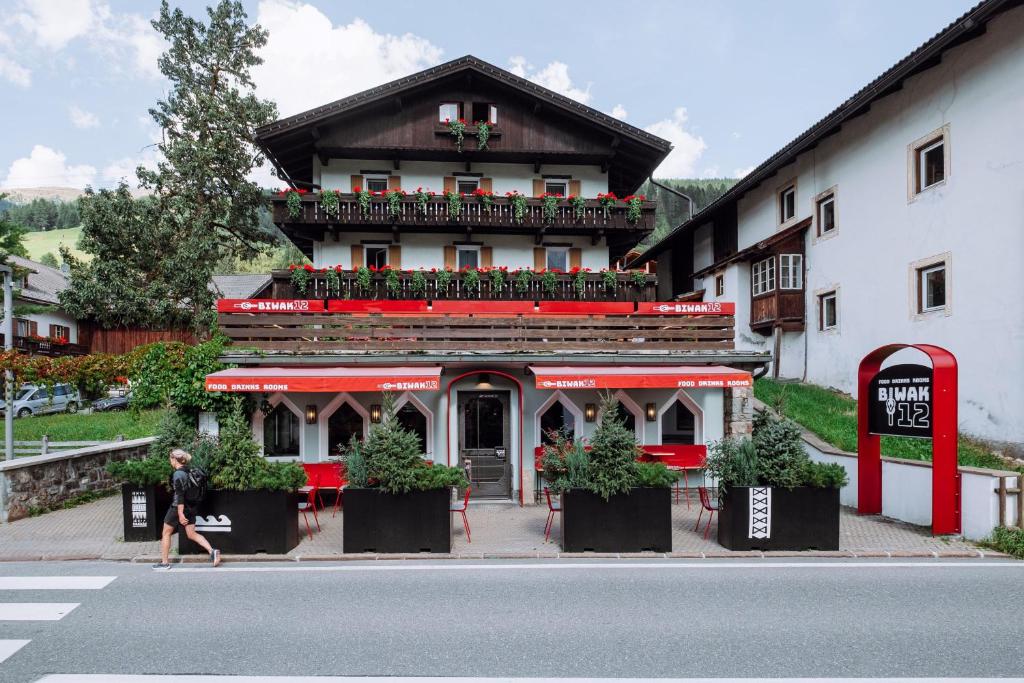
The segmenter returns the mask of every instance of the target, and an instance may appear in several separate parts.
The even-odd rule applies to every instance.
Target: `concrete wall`
[[[112,461],[146,458],[154,436],[139,439],[117,442],[0,462],[0,486],[3,490],[0,496],[4,503],[0,508],[0,522],[12,521],[29,516],[32,508],[51,508],[82,493],[110,490],[119,486],[106,471],[106,465]]]

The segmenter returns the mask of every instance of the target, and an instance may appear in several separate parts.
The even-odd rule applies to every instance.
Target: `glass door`
[[[480,392],[460,392],[458,400],[459,408],[459,443],[460,465],[467,469],[472,488],[474,498],[510,498],[512,477],[511,466],[509,392],[494,391]]]

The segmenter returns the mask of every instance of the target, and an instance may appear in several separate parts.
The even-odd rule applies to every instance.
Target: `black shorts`
[[[173,527],[178,527],[180,523],[177,506],[171,505],[164,517],[164,523]],[[196,522],[196,509],[185,504],[183,511],[189,525],[194,525]]]

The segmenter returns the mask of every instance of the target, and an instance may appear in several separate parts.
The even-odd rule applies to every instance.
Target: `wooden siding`
[[[129,352],[142,345],[158,342],[166,341],[182,342],[188,344],[196,344],[196,339],[192,332],[185,330],[158,330],[135,328],[119,328],[105,329],[91,324],[81,323],[79,329],[79,338],[81,345],[88,349],[88,353],[105,353],[120,354]]]

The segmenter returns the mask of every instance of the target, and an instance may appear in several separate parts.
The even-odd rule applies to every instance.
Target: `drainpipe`
[[[653,185],[657,187],[687,200],[688,210],[688,216],[687,220],[692,219],[694,212],[694,200],[686,194],[676,189],[663,184],[650,177],[649,177],[648,181]]]
[[[5,351],[11,351],[13,347],[13,312],[12,269],[10,265],[0,265],[0,273],[3,273],[4,313],[3,330]],[[14,455],[13,412],[13,373],[9,368],[5,373],[5,460],[13,460]],[[7,476],[0,473],[0,522],[6,523],[8,518],[7,507]]]

